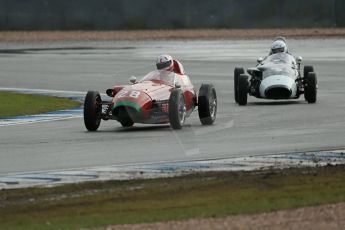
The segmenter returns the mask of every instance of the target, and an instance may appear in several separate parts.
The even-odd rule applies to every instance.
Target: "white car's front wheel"
[[[238,87],[237,91],[238,97],[238,104],[241,105],[245,105],[247,104],[248,90],[249,84],[248,80],[248,76],[245,74],[241,74],[238,79]]]
[[[238,68],[236,67],[234,71],[234,94],[235,102],[238,103],[238,80],[240,75],[243,74],[244,74],[244,69],[242,68]]]

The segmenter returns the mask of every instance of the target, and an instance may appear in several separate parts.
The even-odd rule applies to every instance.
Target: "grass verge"
[[[43,113],[47,112],[60,110],[74,108],[80,105],[80,102],[72,101],[67,99],[47,96],[37,95],[21,94],[9,92],[0,92],[0,117],[6,117],[26,115],[30,115]]]
[[[223,172],[199,173],[182,177],[147,180],[97,182],[68,185],[52,188],[40,188],[0,191],[0,229],[69,229],[93,227],[115,224],[138,223],[185,219],[189,218],[222,217],[227,215],[246,214],[265,212],[345,201],[345,166],[329,166],[320,168],[289,169],[281,170],[271,170],[255,172]]]

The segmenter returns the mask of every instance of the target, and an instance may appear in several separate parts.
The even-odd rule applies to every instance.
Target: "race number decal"
[[[119,92],[117,96],[117,98],[119,98],[124,97],[128,95],[130,97],[134,98],[138,98],[140,94],[140,91],[130,91],[124,90],[120,92]]]
[[[123,90],[121,91],[117,94],[117,98],[125,97],[128,92],[127,90]]]
[[[134,98],[138,98],[140,94],[140,91],[131,91],[131,94],[130,92],[129,96]]]

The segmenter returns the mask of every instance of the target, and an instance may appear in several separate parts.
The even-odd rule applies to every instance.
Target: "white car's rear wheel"
[[[315,103],[317,99],[317,78],[315,73],[313,72],[309,72],[305,80],[304,92],[305,100],[309,103]]]
[[[306,79],[309,72],[314,72],[314,70],[313,66],[304,66],[303,72],[303,76],[305,80]]]

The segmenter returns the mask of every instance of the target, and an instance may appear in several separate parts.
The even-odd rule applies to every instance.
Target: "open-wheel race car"
[[[102,100],[99,92],[93,91],[88,91],[84,103],[84,122],[88,131],[96,131],[99,127],[101,120],[117,120],[124,127],[131,127],[134,123],[153,124],[169,124],[174,129],[181,129],[185,121],[197,107],[200,120],[203,125],[208,125],[213,124],[216,118],[217,108],[217,101],[216,90],[212,84],[201,84],[198,96],[189,78],[185,73],[182,66],[178,61],[174,60],[175,71],[157,70],[151,72],[146,75],[139,81],[134,77],[130,78],[131,85],[115,85],[113,88],[106,90],[106,94],[113,99],[106,102]]]
[[[240,105],[247,105],[247,94],[258,98],[271,99],[297,99],[303,93],[305,100],[309,103],[315,103],[317,99],[317,78],[313,66],[304,66],[303,73],[303,78],[300,73],[300,68],[302,59],[301,57],[295,58],[288,53],[279,53],[268,56],[264,61],[262,58],[258,58],[258,64],[256,67],[248,68],[246,75],[243,68],[235,68],[234,73],[234,79],[235,101]]]

